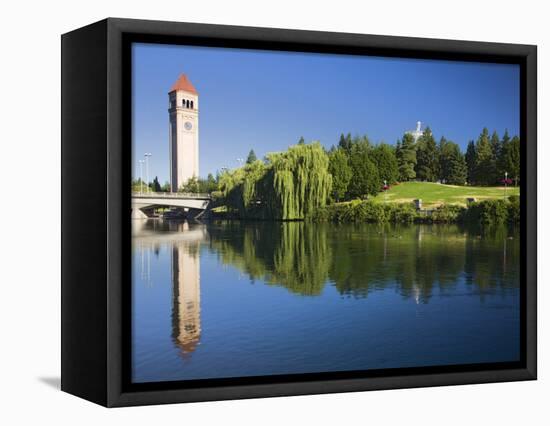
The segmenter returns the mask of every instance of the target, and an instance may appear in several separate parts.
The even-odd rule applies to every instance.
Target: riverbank
[[[383,223],[406,224],[418,223],[473,224],[487,226],[507,224],[518,224],[520,220],[520,207],[519,196],[511,196],[507,199],[493,200],[486,200],[470,203],[467,207],[456,204],[445,204],[431,210],[417,210],[413,203],[389,203],[385,204],[370,200],[356,200],[349,202],[331,204],[317,209],[304,220],[316,223],[330,222],[337,223]],[[242,218],[237,211],[229,211],[224,209],[211,212],[210,219],[217,220],[270,220],[264,219]]]
[[[372,201],[356,200],[344,203],[335,203],[316,210],[308,219],[314,222],[328,222],[351,223],[355,222],[376,223],[474,223],[484,225],[515,224],[520,222],[520,209],[519,196],[514,195],[504,199],[485,200],[477,202],[472,202],[466,206],[455,204],[444,204],[432,210],[419,210],[411,203],[392,203],[384,204]]]

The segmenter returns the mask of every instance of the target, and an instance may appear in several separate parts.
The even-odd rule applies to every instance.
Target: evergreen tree
[[[378,171],[375,165],[370,159],[371,148],[367,140],[363,140],[353,144],[350,157],[350,163],[353,178],[351,180],[348,187],[348,192],[351,198],[362,198],[368,195],[376,195],[380,190],[380,179]]]
[[[251,149],[248,155],[246,162],[247,164],[251,164],[256,161],[257,161],[257,157],[253,149]]]
[[[398,179],[401,181],[408,181],[416,178],[415,166],[416,168],[417,159],[414,138],[409,132],[403,135],[402,141],[398,141],[396,152],[396,156],[398,168]]]
[[[433,182],[437,180],[439,174],[438,167],[438,154],[436,142],[429,127],[426,127],[422,135],[419,139],[417,145],[417,154],[416,174],[417,178],[428,181]]]
[[[508,175],[514,180],[516,187],[519,183],[520,175],[520,140],[518,136],[514,136],[510,142],[508,151],[507,155],[508,159]]]
[[[211,193],[218,190],[218,185],[217,181],[212,174],[213,173],[209,173],[207,177],[206,184],[205,192],[210,193]],[[253,153],[253,151],[250,152]],[[250,153],[249,156],[250,158]]]
[[[497,132],[495,130],[491,137],[490,141],[492,152],[491,171],[493,183],[497,182],[500,178],[500,174],[498,166],[502,148],[500,139]]]
[[[352,144],[352,138],[350,133],[348,133],[345,137],[344,134],[341,134],[339,142],[339,147],[344,149],[348,154],[351,150]]]
[[[495,177],[493,164],[493,154],[489,136],[488,129],[484,128],[476,143],[476,152],[474,174],[474,181],[479,185],[489,185],[495,183],[494,180]]]
[[[299,145],[303,145],[305,144],[305,140],[303,136],[301,136],[298,142]]]
[[[361,136],[357,135],[352,138],[351,143],[351,147],[349,148],[353,149],[353,146],[358,144],[362,144],[368,148],[369,149],[373,148],[372,147],[371,143],[367,135],[366,135]]]
[[[332,197],[338,202],[344,198],[348,188],[349,183],[352,177],[352,172],[346,151],[342,148],[334,149],[334,146],[329,153],[329,172],[332,176]]]
[[[511,150],[511,139],[509,135],[507,128],[501,141],[501,145],[497,163],[498,182],[504,177],[505,172],[511,173],[509,172],[513,167],[510,156]]]
[[[473,140],[468,142],[467,150],[465,155],[465,159],[467,167],[467,179],[469,184],[471,185],[475,184],[475,177],[476,159],[477,157],[476,152],[476,148],[475,144]]]
[[[151,188],[153,192],[161,192],[161,186],[160,184],[157,176],[155,176],[155,177],[152,184],[152,188]]]
[[[399,176],[399,172],[395,149],[389,145],[384,143],[381,143],[372,149],[371,155],[371,159],[377,168],[382,185],[384,179],[388,184],[392,184],[398,181]]]
[[[443,182],[441,183],[446,183],[446,176],[449,174],[447,169],[448,163],[446,160],[447,144],[448,146],[449,142],[443,135],[440,139],[437,149],[438,165],[438,169],[439,173],[438,178]]]
[[[492,150],[493,150],[493,155],[497,158],[499,154],[501,149],[501,141],[496,131],[494,131],[491,137],[490,141]]]
[[[447,184],[460,185],[464,185],[467,178],[467,167],[465,159],[458,145],[450,141],[448,141],[443,138],[440,144],[440,177],[443,182]]]
[[[346,138],[344,134],[342,132],[339,139],[338,146],[339,148],[346,149]]]

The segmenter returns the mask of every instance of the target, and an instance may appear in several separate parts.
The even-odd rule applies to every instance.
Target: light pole
[[[505,178],[504,182],[505,186],[505,199],[507,196],[507,187],[508,179],[507,175],[508,177],[508,172],[505,172]]]
[[[145,153],[144,156],[145,157],[146,171],[147,190],[147,192],[150,192],[149,183],[149,157],[153,155],[150,153]]]
[[[143,163],[146,161],[144,160],[138,160],[140,168],[140,196],[143,192]]]

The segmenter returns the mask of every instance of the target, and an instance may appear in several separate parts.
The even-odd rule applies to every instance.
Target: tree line
[[[156,175],[152,182],[148,182],[148,183],[140,178],[134,179],[132,182],[132,192],[170,192],[170,186],[169,182],[165,182],[162,186],[157,178]]]
[[[516,136],[511,138],[507,130],[501,139],[495,130],[490,137],[488,129],[484,128],[476,141],[470,141],[464,154],[459,145],[443,137],[437,142],[429,126],[416,141],[412,133],[405,133],[395,146],[383,143],[374,146],[366,136],[354,137],[341,135],[338,145],[329,150],[329,170],[333,177],[332,197],[337,201],[344,201],[363,197],[367,195],[375,195],[387,185],[414,180],[460,185],[503,185],[506,171],[510,180],[505,183],[519,185],[520,165],[520,139]]]
[[[209,174],[206,179],[192,178],[179,188],[180,192],[205,193],[220,193],[229,209],[239,212],[239,216],[254,218],[301,219],[310,211],[327,203],[369,198],[386,189],[387,185],[414,180],[460,185],[502,185],[506,172],[510,180],[505,183],[519,185],[520,165],[520,141],[518,136],[511,137],[506,131],[501,139],[495,131],[490,136],[488,129],[484,128],[476,141],[469,141],[465,154],[458,145],[442,136],[437,143],[431,130],[428,126],[417,140],[408,131],[393,146],[385,143],[374,144],[365,136],[341,135],[339,142],[327,150],[317,142],[306,144],[303,138],[284,152],[269,154],[260,161],[252,149],[244,166],[231,170],[223,170],[215,176]],[[148,186],[154,192],[171,191],[169,183],[161,186],[156,178]],[[139,180],[133,182],[133,190],[140,190],[141,184]]]
[[[206,179],[194,177],[191,178],[180,187],[177,192],[194,193],[211,193],[218,190],[219,177],[209,173]],[[168,181],[161,185],[157,177],[155,177],[152,182],[147,183],[139,178],[132,180],[132,192],[171,192],[171,186]]]

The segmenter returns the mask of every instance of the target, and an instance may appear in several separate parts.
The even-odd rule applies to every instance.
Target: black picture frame
[[[537,143],[537,46],[525,45],[383,36],[137,20],[110,18],[62,35],[62,382],[62,390],[108,407],[245,398],[496,382],[536,379],[537,237],[536,159]],[[130,236],[131,64],[130,45],[134,42],[142,42],[256,49],[453,60],[519,64],[521,80],[521,217],[521,361],[516,363],[486,364],[338,373],[330,373],[139,384],[129,383],[130,298]]]

